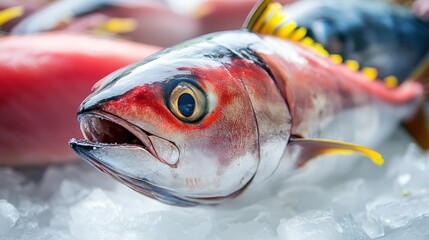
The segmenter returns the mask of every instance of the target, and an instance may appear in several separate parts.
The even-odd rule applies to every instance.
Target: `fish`
[[[73,1],[67,0],[56,1],[33,13],[21,21],[12,29],[11,33],[15,35],[52,31],[82,32],[107,36],[111,36],[124,38],[129,40],[136,41],[151,45],[162,46],[175,43],[186,40],[187,33],[198,29],[198,24],[191,18],[174,12],[165,5],[162,1],[154,0],[137,1],[135,0],[90,0],[92,1],[80,0]],[[172,23],[180,24],[187,27],[186,30],[177,30]],[[170,33],[170,37],[164,37],[160,32],[166,32]]]
[[[134,190],[164,203],[181,206],[214,205],[223,203],[268,182],[274,174],[285,176],[323,154],[362,154],[380,166],[384,161],[381,155],[367,146],[374,146],[389,136],[401,122],[411,119],[418,112],[426,93],[424,80],[408,80],[396,87],[377,80],[374,71],[353,69],[328,53],[321,44],[313,42],[309,44],[302,27],[290,28],[288,22],[274,21],[268,17],[281,13],[281,6],[266,0],[260,2],[248,17],[243,29],[213,33],[190,40],[161,51],[143,60],[113,72],[95,85],[92,92],[79,107],[77,117],[84,139],[71,139],[69,145],[84,161]],[[280,27],[279,31],[287,35],[261,34],[254,30],[262,26],[268,28]],[[429,143],[425,133],[422,142]]]
[[[118,37],[151,45],[166,47],[209,32],[239,28],[256,0],[240,1],[235,2],[215,0],[205,1],[200,4],[195,4],[195,9],[189,13],[174,11],[175,4],[171,2],[152,0],[139,1],[133,0],[62,0],[56,1],[26,17],[14,26],[11,31],[12,34],[30,34],[39,32],[54,31],[81,32],[106,36]],[[177,25],[182,26],[177,29]]]
[[[114,40],[69,33],[44,33],[25,36],[15,36],[11,35],[0,37],[0,162],[0,166],[29,166],[68,162],[78,160],[77,156],[70,149],[67,143],[71,135],[77,136],[81,134],[79,128],[76,124],[75,112],[83,98],[90,93],[90,88],[101,78],[118,69],[150,55],[161,49],[157,47],[121,40]]]
[[[390,4],[384,1],[374,1],[370,0],[358,1],[324,0],[326,1],[303,0],[284,6],[282,10],[286,21],[293,21],[300,27],[304,27],[307,31],[307,36],[319,43],[331,54],[339,54],[345,59],[352,59],[358,62],[363,67],[371,67],[377,69],[379,77],[384,78],[390,75],[395,76],[401,82],[407,79],[418,64],[422,61],[429,49],[429,21],[423,19],[415,14],[408,8],[395,4]]]

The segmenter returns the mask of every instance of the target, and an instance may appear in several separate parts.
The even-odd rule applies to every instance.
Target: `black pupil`
[[[178,100],[178,106],[179,110],[182,114],[182,115],[186,117],[190,117],[193,113],[195,109],[195,101],[193,97],[189,94],[187,93],[185,93],[181,95]]]

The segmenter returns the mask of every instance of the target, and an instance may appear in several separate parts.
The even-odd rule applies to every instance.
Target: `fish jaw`
[[[141,175],[143,172],[135,170],[147,169],[148,172],[150,169],[162,167],[162,163],[153,155],[142,147],[138,146],[110,144],[94,143],[84,140],[79,140],[71,139],[70,144],[71,148],[83,159],[88,163],[100,171],[105,173],[134,190],[145,195],[156,199],[168,204],[183,206],[192,206],[199,203],[185,197],[180,197],[172,191],[156,185],[147,178]]]
[[[86,139],[80,140],[71,139],[70,144],[71,148],[83,159],[88,163],[96,168],[128,186],[136,191],[169,204],[184,206],[191,206],[196,204],[196,202],[182,198],[170,192],[171,190],[160,187],[155,184],[153,179],[161,177],[168,178],[168,175],[160,176],[157,172],[161,170],[166,170],[173,169],[177,167],[179,157],[177,148],[173,143],[150,134],[130,123],[114,115],[97,110],[86,112],[82,112],[78,114],[81,130]],[[166,141],[171,148],[175,149],[175,154],[170,155],[175,158],[165,160],[159,156],[155,149],[166,149]],[[157,145],[153,145],[152,141]]]
[[[101,110],[82,111],[78,115],[81,130],[86,140],[79,140],[71,139],[70,144],[71,148],[85,161],[99,170],[105,173],[134,190],[145,195],[156,199],[168,204],[183,206],[191,206],[199,204],[216,204],[222,202],[226,199],[235,196],[246,188],[244,187],[239,189],[229,194],[212,196],[184,191],[174,186],[174,183],[181,182],[180,176],[186,176],[189,169],[181,169],[179,160],[180,152],[175,143],[154,135],[119,117]],[[190,171],[199,171],[195,168]]]

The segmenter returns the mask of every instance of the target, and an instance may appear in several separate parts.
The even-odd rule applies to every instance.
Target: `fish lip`
[[[114,179],[122,183],[137,192],[165,203],[172,205],[180,206],[185,207],[194,206],[199,204],[198,202],[186,197],[181,197],[167,189],[165,189],[152,183],[145,179],[141,179],[129,176],[126,175],[104,164],[99,160],[95,157],[88,153],[95,148],[110,147],[108,146],[120,147],[120,146],[113,144],[92,143],[92,142],[85,140],[81,140],[71,139],[69,143],[70,147],[83,159],[92,166],[98,170],[108,175]]]
[[[136,145],[141,147],[148,151],[151,155],[159,161],[173,168],[177,168],[178,163],[179,165],[180,157],[175,164],[171,164],[159,157],[157,153],[149,136],[157,136],[152,134],[145,130],[130,122],[125,120],[119,116],[100,110],[90,110],[88,111],[82,111],[78,113],[78,122],[81,123],[82,118],[89,117],[94,117],[109,121],[122,127],[128,131],[132,134],[141,142],[143,146],[139,145]],[[120,147],[120,145],[135,145],[129,143],[123,144],[110,143],[96,142],[90,141],[85,135],[85,140],[80,140],[76,141],[76,143],[94,147],[100,147],[115,146]],[[164,139],[172,144],[177,147],[177,146],[174,142]],[[85,132],[82,130],[83,134]]]
[[[82,120],[83,118],[92,117],[98,118],[112,122],[122,127],[128,131],[140,140],[143,145],[152,155],[157,157],[156,153],[151,142],[148,137],[149,134],[147,132],[133,124],[117,116],[104,111],[98,110],[93,110],[89,111],[86,111],[78,113],[78,120],[81,126],[81,129],[84,134],[85,138],[89,143],[93,143],[105,145],[106,143],[100,142],[93,142],[88,139],[89,137],[85,136],[85,131],[83,130],[84,126],[81,125],[86,123]],[[110,144],[107,143],[107,145],[112,145]]]

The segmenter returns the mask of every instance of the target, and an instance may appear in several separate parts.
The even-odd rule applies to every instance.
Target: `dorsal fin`
[[[296,21],[292,20],[287,20],[280,4],[271,0],[260,0],[254,7],[244,23],[243,28],[256,33],[275,36],[292,41],[299,42],[305,46],[312,49],[323,57],[329,57],[334,63],[346,65],[350,70],[360,72],[369,80],[374,80],[377,78],[378,72],[376,68],[368,67],[360,68],[359,64],[357,61],[350,59],[344,59],[339,54],[331,54],[319,43],[307,35],[307,29],[303,27],[299,27]],[[385,86],[392,88],[397,86],[397,79],[393,76],[389,76],[384,79]]]
[[[256,22],[260,20],[263,12],[266,12],[266,8],[271,4],[271,0],[260,0],[253,8],[249,14],[243,25],[242,29],[247,29],[250,31],[255,32],[255,28]]]

